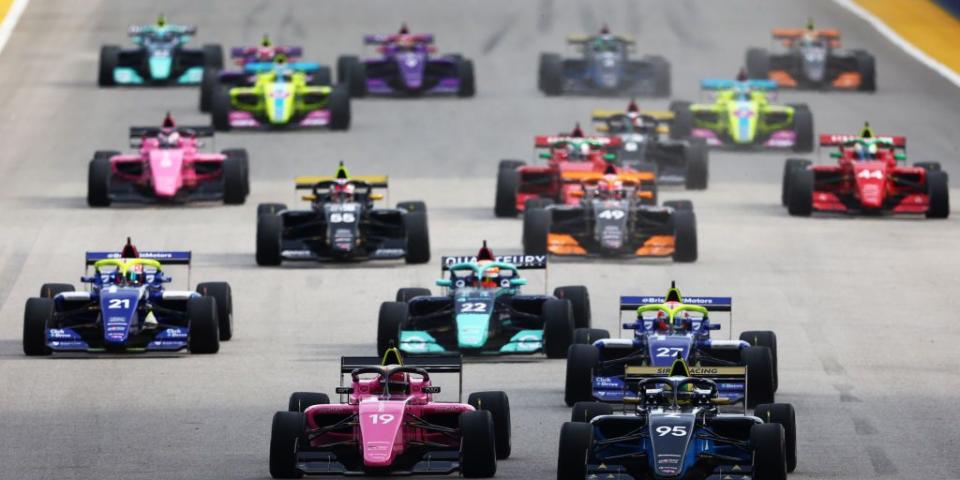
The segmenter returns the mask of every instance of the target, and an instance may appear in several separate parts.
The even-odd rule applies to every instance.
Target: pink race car
[[[136,202],[165,201],[220,200],[227,204],[243,204],[249,192],[249,169],[247,152],[243,149],[229,149],[219,153],[205,153],[198,150],[203,145],[198,138],[214,136],[211,127],[178,127],[168,113],[161,127],[130,127],[131,145],[138,148],[137,153],[123,154],[113,151],[97,151],[89,165],[87,202],[91,207],[105,207],[115,201]]]
[[[479,392],[471,394],[466,404],[434,401],[434,395],[440,392],[440,387],[432,385],[429,373],[462,373],[460,356],[437,356],[412,358],[404,363],[395,349],[390,349],[381,363],[376,357],[342,357],[341,362],[341,386],[344,373],[351,376],[351,385],[335,389],[344,403],[330,404],[326,394],[301,392],[291,394],[288,411],[276,413],[273,418],[270,448],[270,472],[273,478],[298,478],[305,475],[342,474],[346,475],[448,474],[458,471],[467,478],[488,478],[496,473],[497,459],[507,458],[511,451],[509,401],[504,392]]]

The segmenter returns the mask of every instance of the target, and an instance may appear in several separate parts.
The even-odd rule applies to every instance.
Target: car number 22
[[[460,305],[460,311],[467,313],[486,313],[488,306],[488,304],[484,302],[465,302]]]

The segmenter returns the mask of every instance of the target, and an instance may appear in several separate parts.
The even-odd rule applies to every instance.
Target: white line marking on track
[[[0,23],[0,52],[1,54],[7,42],[12,34],[17,23],[20,17],[26,8],[30,0],[14,0],[6,14],[5,18]]]

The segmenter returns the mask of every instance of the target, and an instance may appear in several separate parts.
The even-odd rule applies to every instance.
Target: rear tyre
[[[189,322],[189,348],[192,354],[213,354],[219,351],[219,330],[216,301],[213,297],[203,296],[187,300],[187,315]]]
[[[203,46],[203,54],[204,68],[208,68],[223,69],[223,50],[221,44],[207,44]]]
[[[762,404],[757,406],[754,411],[754,416],[761,418],[766,424],[779,424],[784,428],[786,463],[788,472],[792,472],[796,469],[797,463],[796,428],[795,410],[791,404]]]
[[[684,150],[686,165],[685,189],[702,190],[707,188],[709,178],[708,149],[705,141],[697,139],[696,141],[691,141]]]
[[[89,164],[88,173],[88,189],[87,202],[90,207],[106,207],[111,205],[110,188],[113,174],[110,158],[107,153],[116,154],[113,152],[97,152]]]
[[[247,169],[242,160],[235,156],[229,156],[222,162],[223,178],[223,203],[230,205],[235,205],[244,204],[249,187]]]
[[[472,61],[467,59],[460,59],[457,64],[457,72],[459,83],[457,95],[460,97],[473,97],[475,94],[475,86],[474,67]]]
[[[750,436],[750,442],[753,449],[753,467],[754,477],[760,480],[787,480],[787,467],[784,428],[778,424],[759,424],[751,427]]]
[[[548,358],[565,358],[573,339],[573,312],[571,303],[567,300],[553,299],[547,299],[544,303],[542,309],[542,315],[544,322],[544,350]]]
[[[573,407],[571,414],[571,422],[589,423],[594,417],[605,415],[613,415],[613,409],[611,405],[605,403],[590,401],[584,401],[582,402],[577,402]]]
[[[347,87],[339,85],[333,88],[328,98],[328,107],[330,111],[330,129],[338,131],[349,129],[351,121],[351,115],[350,96]]]
[[[568,406],[572,406],[578,402],[593,401],[593,396],[592,384],[593,380],[593,369],[599,360],[599,352],[595,346],[587,344],[574,344],[569,347],[567,355],[564,400]]]
[[[396,298],[396,302],[401,302],[406,303],[413,299],[418,297],[429,296],[431,295],[431,290],[424,288],[401,288],[397,290]]]
[[[56,283],[47,283],[42,285],[39,297],[42,298],[53,298],[60,293],[69,292],[74,292],[75,288],[72,284]]]
[[[216,303],[219,335],[219,341],[228,341],[232,338],[233,328],[232,290],[229,284],[225,282],[205,282],[197,285],[196,291],[203,296],[214,298]]]
[[[269,459],[269,469],[272,477],[278,479],[291,479],[302,478],[302,473],[296,468],[296,458],[300,440],[305,430],[306,422],[305,415],[298,412],[276,412],[272,422]]]
[[[554,204],[553,199],[547,198],[538,197],[536,198],[530,198],[524,201],[524,211],[528,211],[534,209],[544,209],[549,206]]]
[[[927,171],[926,176],[927,190],[929,205],[926,215],[927,218],[942,219],[948,217],[950,212],[949,199],[948,178],[946,172],[940,171]]]
[[[244,199],[250,192],[249,173],[250,175],[249,156],[246,149],[226,149],[221,152],[228,158],[234,158],[243,166],[243,179]]]
[[[421,264],[430,261],[430,245],[427,219],[427,215],[425,211],[409,212],[403,216],[406,235],[406,250],[405,261],[409,264]]]
[[[329,66],[320,66],[317,70],[310,75],[310,80],[307,85],[314,86],[334,86],[331,70]]]
[[[490,412],[482,410],[481,411],[465,412],[460,415],[461,447],[460,453],[461,461],[461,474],[467,478],[486,478],[493,477],[496,472],[496,462],[495,431],[493,418]]]
[[[425,202],[421,201],[406,201],[404,202],[398,202],[397,209],[400,209],[410,213],[415,212],[420,212],[427,213],[427,208]]]
[[[201,112],[209,113],[212,106],[212,98],[214,93],[218,86],[219,74],[220,70],[216,68],[208,67],[203,70],[201,82],[199,106]]]
[[[547,238],[550,230],[551,218],[551,211],[543,209],[534,209],[525,212],[523,216],[523,235],[522,240],[525,253],[533,255],[546,255],[548,251]]]
[[[741,351],[741,363],[747,367],[747,408],[753,408],[761,403],[774,403],[774,381],[772,355],[768,347],[747,347]]]
[[[291,394],[288,403],[288,412],[293,412],[302,413],[311,406],[316,405],[324,405],[330,403],[329,397],[325,393],[305,392],[296,392]]]
[[[47,336],[47,325],[54,313],[54,301],[49,298],[29,298],[26,303],[25,308],[23,330],[22,345],[24,354],[28,356],[46,356],[51,354],[52,350],[48,347],[46,342]]]
[[[356,98],[364,97],[367,93],[366,82],[367,80],[365,66],[356,56],[339,56],[337,63],[337,78],[339,83],[347,85],[350,96]]]
[[[809,108],[806,104],[794,105],[794,123],[795,143],[793,147],[793,151],[798,152],[812,152],[814,145],[814,134],[813,115]]]
[[[557,96],[563,94],[563,60],[559,54],[542,53],[540,57],[538,80],[540,90],[548,96]]]
[[[876,77],[875,58],[867,52],[863,51],[856,51],[855,55],[857,66],[857,70],[860,75],[861,82],[857,90],[868,92],[876,92]]]
[[[610,338],[610,334],[608,330],[604,329],[586,328],[576,328],[574,332],[574,337],[573,344],[577,344],[592,345],[597,340],[606,339]]]
[[[493,419],[495,438],[496,459],[505,459],[509,457],[511,453],[511,422],[509,400],[505,392],[499,391],[489,391],[487,392],[476,392],[469,395],[468,400],[468,404],[479,410],[489,411]]]
[[[698,258],[698,245],[695,213],[691,211],[685,210],[675,210],[672,215],[675,248],[672,257],[673,262],[688,263],[695,262]]]
[[[116,86],[114,74],[115,69],[119,66],[120,47],[111,45],[101,47],[99,63],[98,85],[102,87]]]
[[[765,49],[761,48],[751,48],[747,50],[746,59],[746,66],[747,74],[750,79],[761,79],[765,80],[769,78],[770,65],[771,65],[769,52]]]
[[[788,201],[788,213],[793,216],[811,216],[813,209],[814,172],[808,169],[794,170],[789,176]]]
[[[739,340],[747,342],[752,346],[767,347],[771,353],[773,376],[774,391],[778,390],[778,358],[777,337],[773,331],[744,331],[739,335]]]
[[[784,167],[782,182],[782,191],[781,200],[783,206],[787,206],[789,201],[789,190],[791,183],[791,177],[794,171],[807,169],[806,168],[812,164],[812,162],[808,160],[791,158],[786,160]]]
[[[258,214],[257,225],[256,256],[257,264],[263,266],[273,266],[280,265],[282,260],[281,255],[282,236],[283,226],[283,219],[281,215]]]
[[[409,316],[409,308],[407,303],[399,302],[383,302],[380,307],[378,319],[377,347],[378,355],[382,357],[390,347],[399,347],[400,328],[406,321]]]
[[[928,171],[941,171],[942,169],[940,162],[915,162],[913,165],[914,167],[921,168]]]
[[[651,57],[651,62],[653,66],[653,75],[655,82],[655,95],[661,97],[669,97],[671,94],[671,65],[664,57],[658,56]]]
[[[578,422],[565,422],[562,427],[560,434],[557,473],[557,480],[583,480],[586,476],[586,465],[592,442],[593,427],[589,424]]]
[[[693,114],[690,108],[692,103],[684,101],[672,101],[669,106],[669,110],[674,113],[674,119],[670,125],[670,137],[673,139],[686,139],[691,135],[693,127]]]
[[[664,207],[669,207],[679,211],[680,210],[693,212],[693,205],[692,201],[688,200],[672,200],[670,201],[665,201],[663,204]]]
[[[591,325],[591,307],[589,293],[587,287],[578,285],[576,286],[564,286],[555,288],[553,295],[558,298],[569,300],[572,305],[574,316],[574,324],[576,329],[589,329]]]
[[[211,119],[213,128],[218,131],[229,131],[231,127],[229,116],[231,108],[231,100],[229,88],[221,86],[214,90],[211,101]]]
[[[498,171],[495,202],[495,215],[498,217],[515,217],[518,213],[516,205],[517,198],[516,197],[519,189],[520,175],[515,166],[510,169],[511,161],[505,160],[500,163]]]

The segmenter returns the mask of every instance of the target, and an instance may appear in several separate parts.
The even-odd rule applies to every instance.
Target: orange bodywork
[[[833,81],[832,85],[837,88],[856,88],[860,86],[861,82],[861,75],[857,72],[843,72]]]
[[[806,28],[778,28],[772,30],[772,35],[775,39],[780,40],[785,47],[791,47],[795,41],[809,32]],[[840,32],[835,29],[823,29],[821,30],[814,30],[813,34],[816,38],[829,40],[831,48],[840,48]]]
[[[586,255],[587,253],[585,249],[580,246],[573,236],[566,234],[561,234],[549,233],[547,237],[547,248],[548,252],[558,255]]]
[[[776,81],[779,86],[787,88],[796,87],[797,83],[794,79],[788,72],[781,70],[771,70],[769,73],[769,79]]]
[[[667,256],[673,254],[675,250],[675,238],[671,235],[654,235],[645,241],[643,246],[642,246],[634,252],[636,256]]]

